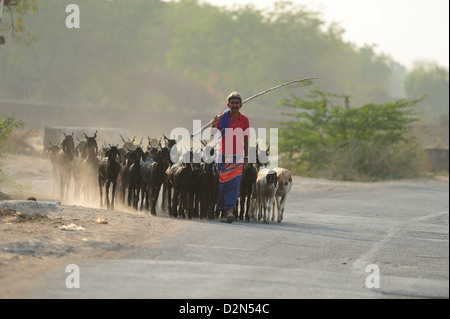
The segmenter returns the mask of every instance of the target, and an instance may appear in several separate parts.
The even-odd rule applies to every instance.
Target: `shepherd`
[[[249,129],[250,127],[248,118],[239,112],[243,104],[261,95],[284,86],[292,84],[311,80],[316,78],[305,78],[286,82],[261,92],[243,101],[238,92],[232,92],[227,98],[227,110],[216,116],[206,125],[197,132],[192,135],[191,138],[201,132],[210,125],[220,131],[220,139],[217,164],[219,171],[219,194],[216,209],[222,212],[222,222],[232,223],[235,218],[233,212],[235,206],[239,195],[239,189],[242,173],[248,166],[248,151]]]
[[[235,218],[233,214],[233,210],[238,198],[240,182],[243,169],[247,168],[248,162],[249,118],[239,112],[242,106],[242,98],[238,92],[232,92],[227,98],[227,105],[229,109],[221,117],[217,116],[214,117],[211,127],[216,128],[220,131],[221,139],[219,146],[217,163],[219,172],[219,193],[217,203],[217,210],[222,211],[222,221],[229,223],[233,222]]]

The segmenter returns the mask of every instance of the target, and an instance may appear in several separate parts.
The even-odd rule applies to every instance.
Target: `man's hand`
[[[214,121],[211,123],[211,127],[215,127],[217,123],[220,119],[217,115],[215,116],[214,116],[212,120]]]

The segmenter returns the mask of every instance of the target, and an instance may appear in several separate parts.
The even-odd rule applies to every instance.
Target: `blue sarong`
[[[239,194],[239,190],[242,172],[243,170],[243,165],[242,161],[236,160],[236,156],[233,156],[233,160],[229,161],[224,159],[218,162],[217,165],[219,172],[219,193],[216,210],[225,210],[232,209],[235,207]]]
[[[232,209],[235,207],[239,194],[240,183],[243,169],[243,155],[231,155],[219,154],[217,161],[217,165],[219,173],[219,193],[216,210],[225,210]],[[221,118],[218,127],[221,133],[220,140],[225,138],[226,129],[230,127],[230,110],[227,110]]]

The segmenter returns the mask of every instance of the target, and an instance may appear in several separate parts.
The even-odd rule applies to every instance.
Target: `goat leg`
[[[246,196],[244,193],[240,195],[240,209],[239,220],[243,220],[244,219],[245,209],[245,204]]]
[[[105,198],[106,196],[106,201],[107,209],[111,209],[110,208],[109,193],[110,183],[109,179],[106,183],[106,192],[105,190],[106,195]]]
[[[171,210],[173,218],[174,217],[178,217],[178,207],[179,197],[179,193],[175,188],[173,194]]]
[[[273,204],[274,200],[273,202],[273,197],[269,200],[268,209],[268,220],[272,221],[273,223],[275,215],[275,211],[276,210],[272,209]],[[272,216],[271,214],[272,212]]]
[[[134,191],[135,197],[133,203],[134,203],[133,205],[136,210],[138,210],[139,199],[140,189],[139,187],[136,187],[135,192]]]
[[[282,214],[278,213],[278,221],[280,224],[283,219],[284,212],[285,208],[286,195],[282,195],[280,203],[281,213]]]
[[[103,185],[101,176],[99,174],[98,181],[99,188],[100,198],[100,207],[103,207],[102,196],[102,189]]]
[[[160,188],[156,187],[158,186],[153,186],[155,187],[152,187],[150,192],[151,196],[151,214],[155,216],[156,216],[156,207],[158,196],[159,196]]]
[[[134,194],[133,193],[133,189],[130,185],[128,188],[128,206],[132,206],[131,205],[132,198]]]
[[[111,209],[114,210],[114,206],[115,196],[116,186],[117,182],[115,181],[113,181],[112,184],[113,184],[112,187],[111,205]]]

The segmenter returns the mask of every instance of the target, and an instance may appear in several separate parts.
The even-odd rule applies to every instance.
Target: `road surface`
[[[117,260],[85,260],[76,264],[78,271],[54,271],[39,278],[43,283],[40,288],[30,292],[27,297],[48,298],[106,298],[263,299],[337,298],[449,298],[449,180],[437,178],[370,183],[338,182],[316,179],[296,178],[282,223],[265,224],[260,221],[226,223],[195,220],[189,221],[174,233],[157,241],[143,242],[131,249],[124,258]],[[79,287],[67,288],[71,285],[79,283]]]

